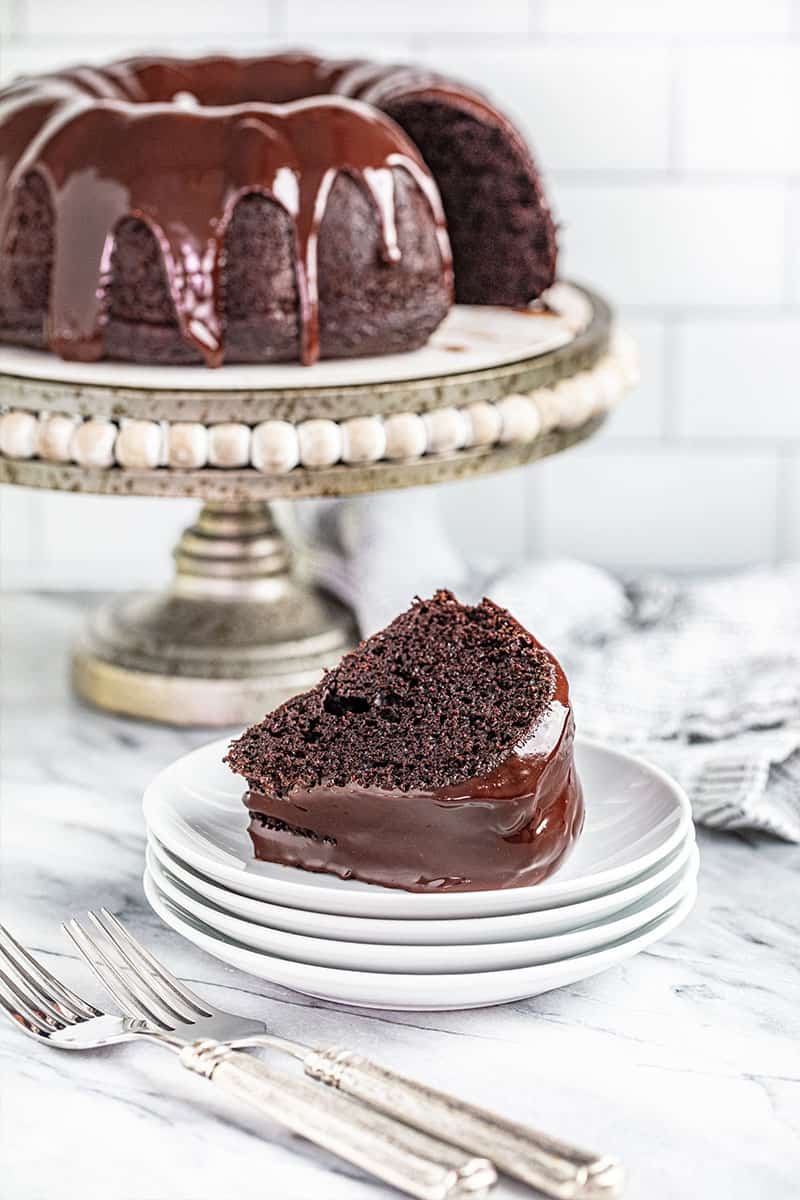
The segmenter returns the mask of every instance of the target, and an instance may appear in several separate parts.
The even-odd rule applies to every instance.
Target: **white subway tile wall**
[[[641,377],[635,395],[625,400],[614,413],[604,435],[608,439],[623,442],[633,438],[660,440],[665,431],[665,395],[666,376],[664,368],[667,332],[664,321],[658,317],[630,313],[625,315],[625,325],[636,341]]]
[[[233,3],[220,4],[217,0],[193,0],[189,3],[166,3],[162,0],[138,0],[131,5],[110,3],[105,0],[80,0],[79,4],[56,0],[15,0],[20,31],[26,39],[79,39],[89,34],[92,38],[147,37],[162,33],[167,36],[196,32],[207,35],[225,37],[229,30],[267,37],[271,28],[270,5],[262,0],[237,0]]]
[[[686,51],[682,98],[677,142],[679,149],[678,165],[690,170],[795,173],[800,171],[800,139],[791,136],[795,124],[792,114],[800,110],[800,48],[799,44],[738,45],[721,47],[692,47]]]
[[[680,314],[701,308],[778,307],[784,302],[786,239],[786,194],[781,182],[699,182],[693,179],[596,182],[556,178],[553,193],[558,216],[563,221],[564,265],[568,275],[602,282],[604,289],[620,304]]]
[[[797,362],[800,349],[800,315],[739,315],[728,317],[710,316],[682,325],[677,332],[674,363],[676,383],[675,427],[680,436],[695,443],[709,439],[733,439],[740,445],[787,443],[800,440],[800,369]]]
[[[570,553],[589,560],[601,559],[621,567],[639,566],[658,569],[668,562],[689,570],[706,571],[734,563],[758,561],[775,555],[776,469],[772,454],[745,450],[733,457],[721,449],[659,447],[643,443],[635,455],[610,443],[602,454],[579,448],[559,462],[546,462],[541,465],[535,508],[530,517],[535,548],[541,553],[559,556],[568,545]],[[568,493],[582,495],[583,505],[563,501]],[[596,550],[602,544],[602,557]]]
[[[491,479],[437,489],[447,526],[470,558],[509,561],[525,553],[574,554],[618,568],[720,569],[800,554],[800,145],[794,125],[800,105],[800,0],[673,0],[668,5],[625,0],[231,0],[142,0],[128,7],[99,0],[0,0],[0,84],[21,72],[160,49],[186,54],[217,50],[248,54],[289,44],[327,53],[428,61],[485,87],[522,123],[542,164],[562,232],[563,271],[608,293],[639,342],[643,382],[593,442],[551,461]],[[192,502],[94,499],[4,488],[0,497],[2,586],[126,586],[159,583],[167,573],[170,542],[196,510]]]
[[[435,35],[450,37],[454,34],[501,34],[524,35],[530,31],[531,14],[528,0],[493,0],[489,3],[469,2],[462,0],[437,0],[433,3],[421,3],[405,0],[378,0],[372,3],[358,0],[289,0],[284,7],[287,33],[291,38],[320,37],[341,32],[348,33],[386,34],[401,37],[419,34],[425,36]]]
[[[667,168],[670,131],[671,65],[669,49],[654,46],[606,46],[599,54],[594,46],[520,39],[512,45],[490,49],[461,45],[449,47],[445,55],[436,44],[420,49],[415,57],[439,68],[443,63],[456,75],[491,93],[520,124],[547,171],[592,171],[661,170]]]
[[[761,0],[760,4],[747,0],[672,0],[668,3],[650,2],[639,0],[543,0],[541,26],[544,31],[557,34],[586,35],[610,35],[633,34],[660,36],[688,37],[700,35],[727,36],[758,34],[782,34],[792,27],[792,0]]]

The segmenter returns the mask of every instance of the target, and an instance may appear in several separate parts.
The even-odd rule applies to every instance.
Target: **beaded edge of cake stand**
[[[530,443],[555,429],[577,429],[593,417],[607,413],[638,380],[638,357],[634,341],[626,331],[614,327],[607,352],[591,367],[550,386],[510,395],[496,401],[482,401],[420,413],[410,412],[343,419],[312,418],[295,424],[284,420],[266,420],[253,425],[237,422],[175,422],[122,418],[117,421],[10,407],[0,414],[0,456],[15,461],[33,460],[102,469],[141,470],[253,469],[268,476],[286,475],[297,468],[312,470],[338,465],[357,466],[380,462],[411,462],[432,455],[486,447]]]

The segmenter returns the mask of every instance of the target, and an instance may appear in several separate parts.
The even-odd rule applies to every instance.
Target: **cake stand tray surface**
[[[194,496],[207,501],[197,523],[185,532],[175,552],[177,573],[167,593],[120,597],[96,613],[74,657],[74,681],[80,695],[103,708],[171,723],[215,725],[244,723],[313,683],[356,639],[352,617],[337,601],[297,582],[287,546],[274,524],[266,500],[306,496],[341,496],[482,475],[553,454],[591,435],[602,423],[610,406],[632,380],[631,352],[612,332],[610,309],[600,297],[573,284],[556,284],[546,305],[525,310],[456,307],[425,348],[410,354],[370,359],[324,361],[308,369],[295,364],[225,366],[214,372],[195,367],[156,367],[117,363],[66,363],[45,352],[0,345],[0,482],[66,491],[121,495]]]
[[[361,359],[327,360],[306,368],[296,364],[232,365],[213,371],[192,367],[159,367],[120,363],[66,363],[45,352],[0,345],[0,403],[7,412],[0,420],[0,481],[67,491],[130,495],[186,496],[225,501],[344,495],[412,486],[494,472],[553,454],[596,431],[623,380],[624,357],[611,346],[611,312],[600,296],[567,283],[551,288],[553,307],[522,310],[457,306],[426,346],[409,354]],[[401,416],[406,425],[390,444],[384,431],[386,419]],[[72,419],[57,427],[46,423],[54,414]],[[64,440],[52,451],[56,430]],[[275,437],[282,438],[276,458]]]

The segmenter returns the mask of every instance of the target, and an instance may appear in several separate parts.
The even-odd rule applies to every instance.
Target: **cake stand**
[[[633,377],[632,349],[613,329],[608,304],[587,289],[561,283],[549,291],[546,304],[520,310],[456,307],[425,348],[405,355],[302,366],[150,367],[116,363],[69,364],[45,352],[0,346],[0,482],[85,493],[196,497],[204,502],[196,523],[184,532],[175,550],[176,574],[167,592],[119,596],[93,614],[73,657],[73,681],[81,697],[107,710],[178,724],[242,724],[313,683],[357,638],[351,614],[334,598],[308,585],[274,522],[268,502],[277,498],[336,497],[484,475],[556,453],[592,434]]]

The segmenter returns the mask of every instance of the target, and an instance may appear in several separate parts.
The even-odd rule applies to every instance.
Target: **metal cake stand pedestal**
[[[590,436],[602,424],[608,407],[631,380],[631,354],[612,337],[610,310],[599,296],[573,285],[560,284],[544,310],[456,309],[424,350],[392,358],[325,362],[310,368],[291,365],[225,367],[213,373],[195,368],[65,363],[43,352],[0,347],[0,480],[12,484],[88,493],[196,497],[204,502],[196,523],[184,532],[174,552],[176,571],[165,593],[121,595],[94,613],[73,656],[73,681],[80,696],[103,709],[176,724],[228,725],[246,722],[315,682],[357,638],[352,616],[337,600],[301,581],[287,544],[273,520],[268,501],[307,496],[343,496],[485,475],[553,454]]]

